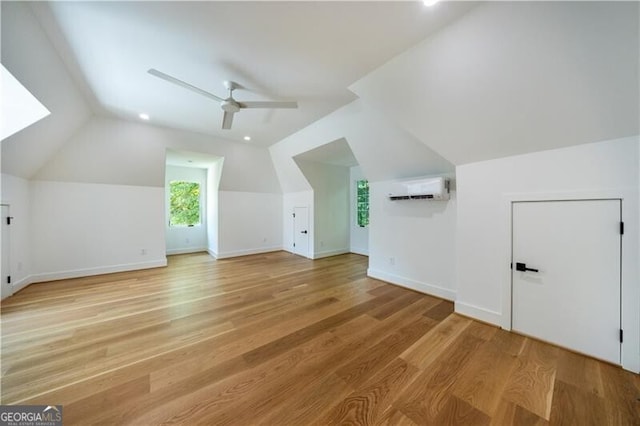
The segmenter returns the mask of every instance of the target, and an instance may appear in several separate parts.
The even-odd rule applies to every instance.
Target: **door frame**
[[[3,234],[0,238],[0,264],[2,260],[1,257],[3,256],[7,256],[7,262],[9,267],[9,271],[2,271],[2,274],[0,274],[0,286],[8,285],[4,281],[5,275],[11,275],[11,252],[4,254],[2,250],[4,244],[3,240],[7,237]],[[6,207],[8,212],[8,216],[11,217],[11,205],[8,203],[0,202],[0,207]],[[13,286],[13,284],[9,284],[11,289],[10,294],[6,297],[11,297],[15,292]],[[11,235],[9,235],[8,240],[8,245],[11,246]],[[2,221],[6,220],[4,215],[0,215],[2,216],[0,219]],[[0,224],[0,226],[4,226],[4,224]]]
[[[503,242],[502,246],[504,251],[501,257],[504,263],[503,272],[500,279],[502,291],[501,313],[497,313],[500,326],[506,330],[511,330],[512,318],[512,272],[510,266],[512,255],[512,227],[513,221],[512,208],[513,202],[558,201],[603,200],[621,200],[621,217],[625,225],[624,234],[621,240],[621,325],[624,332],[624,339],[621,345],[621,364],[624,369],[638,373],[640,372],[640,307],[640,273],[638,265],[640,259],[638,222],[640,218],[638,206],[638,193],[636,188],[616,190],[553,192],[529,193],[505,193],[502,197],[502,211],[503,235],[498,236]]]
[[[514,308],[514,281],[516,276],[513,266],[518,259],[514,256],[514,248],[515,241],[513,237],[514,220],[515,216],[514,212],[516,205],[533,205],[543,203],[547,205],[552,204],[560,204],[573,203],[582,204],[582,207],[587,208],[586,204],[594,202],[604,202],[608,203],[607,209],[613,203],[617,221],[622,222],[622,200],[618,198],[600,199],[559,200],[547,201],[549,200],[533,201],[515,201],[511,203],[512,209],[511,215],[512,219],[511,256],[511,309],[510,313],[511,317],[511,329],[514,330],[514,323],[516,312]],[[616,326],[622,330],[622,238],[614,221],[611,225],[609,231],[605,231],[610,235],[607,238],[615,237],[618,254],[616,258],[617,268],[617,284],[619,293],[615,304],[617,305]],[[531,337],[581,353],[590,356],[588,351],[580,352],[579,350],[571,349],[569,345],[565,346],[565,342],[558,341],[554,343],[542,336],[535,334],[528,334],[521,329],[514,331],[517,333],[522,333]],[[617,343],[616,356],[615,362],[609,360],[607,361],[621,366],[621,343]],[[604,357],[598,359],[606,360]]]
[[[307,220],[308,242],[307,253],[303,255],[303,254],[296,253],[295,249],[292,248],[294,254],[298,255],[303,256],[310,259],[312,258],[310,254],[313,241],[312,234],[311,214],[311,210],[310,206],[306,205],[294,205],[291,212],[293,216],[297,208],[307,208]],[[294,244],[296,240],[296,218],[294,215],[292,218],[292,244]]]

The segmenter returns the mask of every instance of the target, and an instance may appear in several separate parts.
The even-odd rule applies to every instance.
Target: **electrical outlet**
[[[267,238],[265,238],[267,237],[263,238],[263,243],[266,243],[267,242]]]
[[[17,269],[18,271],[22,271],[23,266],[22,262],[18,262],[17,265]]]
[[[393,257],[389,257],[389,264],[392,266],[396,265],[395,264],[395,258]]]
[[[188,244],[190,243],[190,239],[189,238],[185,238],[185,243]]]
[[[142,255],[146,255],[147,254],[147,250],[144,248],[143,247],[140,251],[141,256]]]

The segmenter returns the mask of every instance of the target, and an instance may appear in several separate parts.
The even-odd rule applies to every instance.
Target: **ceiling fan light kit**
[[[225,99],[181,80],[177,78],[152,68],[147,72],[156,77],[164,80],[168,82],[187,89],[220,102],[220,106],[224,113],[222,125],[222,129],[231,129],[234,114],[242,109],[257,108],[288,108],[286,109],[298,108],[297,101],[252,101],[242,102],[236,101],[233,97],[233,91],[240,86],[232,81],[224,81],[224,86],[229,92],[229,96]]]

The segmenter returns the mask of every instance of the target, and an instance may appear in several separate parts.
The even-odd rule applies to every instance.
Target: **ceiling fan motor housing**
[[[239,111],[240,107],[238,103],[234,100],[230,98],[227,99],[221,102],[221,107],[225,112],[234,113]]]

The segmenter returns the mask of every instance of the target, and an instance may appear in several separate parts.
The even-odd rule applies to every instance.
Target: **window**
[[[369,225],[369,185],[367,180],[359,180],[356,182],[357,188],[357,220],[358,226],[365,227]]]
[[[170,226],[192,226],[201,224],[200,191],[200,185],[194,182],[178,181],[170,181]]]

